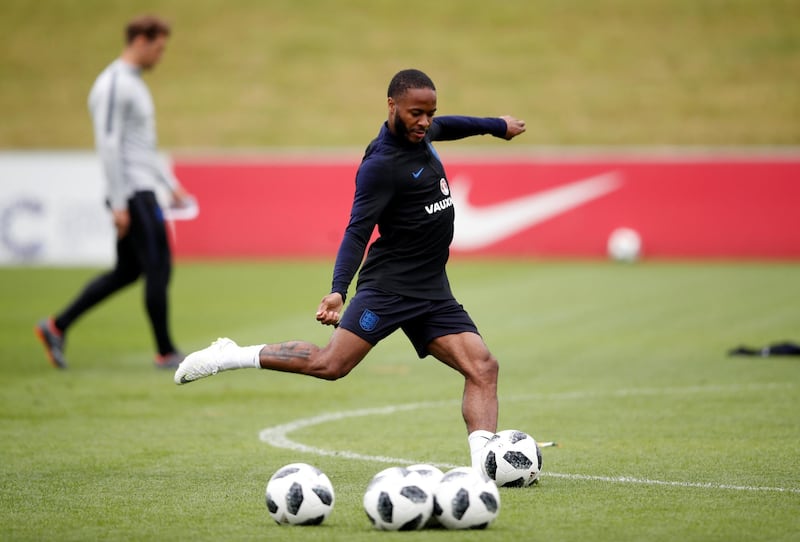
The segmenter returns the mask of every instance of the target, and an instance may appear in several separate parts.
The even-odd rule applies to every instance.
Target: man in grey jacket
[[[166,368],[176,368],[183,358],[171,339],[168,318],[168,287],[171,271],[171,253],[163,213],[156,197],[156,190],[161,184],[171,192],[174,204],[179,206],[189,202],[189,196],[176,180],[158,154],[153,101],[147,86],[141,76],[142,71],[152,69],[161,59],[171,32],[169,24],[154,16],[143,16],[131,20],[125,27],[125,46],[120,57],[113,61],[97,78],[90,92],[88,103],[93,122],[95,142],[107,183],[107,201],[117,233],[115,268],[91,280],[77,297],[58,315],[40,321],[34,329],[44,345],[51,364],[58,368],[66,368],[67,364],[64,354],[65,332],[81,315],[116,292],[136,281],[142,274],[145,278],[145,304],[156,344],[155,366]]]

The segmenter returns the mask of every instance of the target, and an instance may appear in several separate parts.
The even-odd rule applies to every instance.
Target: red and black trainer
[[[47,356],[52,366],[59,369],[67,369],[67,363],[64,354],[65,339],[63,332],[57,329],[52,318],[45,318],[38,322],[34,330],[36,334],[44,346],[46,351]]]

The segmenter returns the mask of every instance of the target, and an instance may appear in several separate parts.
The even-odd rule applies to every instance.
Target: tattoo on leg
[[[271,358],[281,361],[290,361],[298,358],[302,360],[306,360],[311,356],[312,350],[307,343],[296,341],[291,341],[268,346],[264,352]]]

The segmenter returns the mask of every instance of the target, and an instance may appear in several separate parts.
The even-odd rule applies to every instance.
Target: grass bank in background
[[[653,0],[645,2],[610,0],[528,0],[436,2],[408,0],[401,3],[381,1],[140,0],[133,6],[126,0],[4,0],[0,5],[0,99],[5,111],[0,128],[0,148],[86,148],[93,143],[85,100],[95,76],[121,51],[123,23],[140,12],[157,12],[174,22],[174,34],[163,62],[147,79],[157,103],[160,139],[165,148],[364,147],[385,117],[385,91],[390,77],[401,68],[417,67],[429,72],[439,88],[439,114],[514,115],[528,120],[528,133],[516,145],[800,145],[800,87],[796,75],[800,69],[800,3],[788,0]]]

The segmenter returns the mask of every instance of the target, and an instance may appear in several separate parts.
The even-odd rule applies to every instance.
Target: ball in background
[[[494,482],[485,477],[482,473],[470,467],[458,467],[445,473],[435,491],[434,496],[434,514],[441,525],[448,529],[484,529],[495,520],[499,513],[500,507],[500,497],[498,489]]]
[[[610,234],[607,244],[607,249],[609,257],[615,261],[626,262],[633,262],[639,259],[642,247],[642,241],[638,232],[630,228],[617,228]]]
[[[433,494],[429,482],[419,472],[400,467],[391,467],[381,471],[374,476],[370,482],[363,497],[363,507],[368,517],[375,528],[380,530],[397,531],[406,531],[423,529],[433,512]]]
[[[522,431],[512,429],[501,431],[492,436],[481,451],[481,466],[483,473],[499,487],[526,487],[537,481],[542,467],[542,458],[541,451],[534,438]]]
[[[293,463],[284,466],[274,473],[266,487],[266,505],[270,515],[278,524],[301,525],[319,525],[327,518],[333,509],[335,496],[333,487],[328,477],[319,469],[306,463]]]

